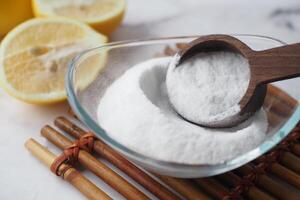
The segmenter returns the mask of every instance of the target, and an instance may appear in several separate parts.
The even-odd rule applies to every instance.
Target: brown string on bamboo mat
[[[247,164],[235,170],[239,174],[240,174],[244,177],[243,179],[249,180],[253,183],[263,188],[269,192],[276,197],[282,199],[300,199],[300,177],[299,173],[292,170],[292,169],[300,166],[300,162],[293,160],[293,162],[289,162],[289,165],[283,166],[278,163],[290,156],[291,154],[289,151],[292,147],[296,138],[299,138],[299,124],[287,138],[271,151],[251,163],[253,164]],[[272,175],[272,174],[276,175],[282,182],[277,181]],[[288,182],[289,186],[286,185]],[[285,183],[283,184],[283,180]],[[299,159],[298,157],[295,158]]]
[[[145,200],[150,199],[146,195],[114,171],[103,163],[95,158],[89,153],[86,150],[80,149],[78,151],[78,159],[79,163],[92,172],[121,194],[127,199],[131,199],[133,200],[138,199]],[[71,144],[71,147],[74,143],[69,139],[51,127],[47,125],[42,128],[41,132],[42,136],[46,138],[52,143],[58,147],[62,149],[68,148]]]
[[[51,165],[50,168],[51,171],[58,176],[62,176],[68,169],[61,171],[59,169],[62,164],[66,164],[75,165],[78,160],[78,157],[80,149],[83,149],[89,152],[93,151],[94,140],[95,136],[92,133],[88,132],[80,137],[79,139],[74,141],[73,143],[68,146],[64,147],[62,154],[55,159]]]
[[[89,199],[94,200],[112,200],[112,198],[93,183],[83,175],[74,168],[71,166],[66,164],[62,164],[58,170],[59,170],[58,174],[61,174],[61,177],[72,185],[77,189]],[[35,140],[31,138],[26,141],[25,146],[30,153],[48,167],[50,167],[56,158],[56,155],[54,154],[44,146],[43,146]]]
[[[160,199],[172,200],[181,199],[176,195],[174,194],[165,187],[142,170],[134,165],[102,141],[98,139],[98,140],[94,141],[94,145],[93,150],[96,152],[129,176],[134,180],[152,193]],[[80,138],[83,135],[87,133],[84,130],[77,126],[67,119],[63,117],[57,117],[54,122],[56,126],[67,133],[76,138]]]

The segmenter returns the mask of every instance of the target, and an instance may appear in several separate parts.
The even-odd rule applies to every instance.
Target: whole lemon
[[[0,0],[0,39],[13,28],[17,25],[26,20],[33,17],[33,15],[31,5],[31,0]]]

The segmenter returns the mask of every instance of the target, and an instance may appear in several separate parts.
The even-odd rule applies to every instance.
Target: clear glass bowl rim
[[[188,39],[192,39],[203,36],[201,35],[194,35],[188,36],[167,37],[135,40],[131,40],[116,42],[112,42],[101,46],[86,50],[80,53],[71,60],[68,66],[65,81],[65,85],[69,104],[80,120],[90,129],[94,132],[107,144],[123,154],[134,160],[151,165],[154,165],[168,169],[177,168],[182,170],[192,168],[200,168],[205,171],[207,176],[208,176],[225,172],[249,162],[268,151],[286,137],[297,124],[300,118],[300,106],[298,105],[294,112],[282,127],[270,138],[254,149],[227,162],[215,165],[193,165],[169,162],[158,160],[151,158],[129,149],[125,146],[112,139],[89,115],[81,105],[77,97],[73,83],[77,65],[79,61],[92,52],[98,51],[105,48],[131,46],[158,44],[165,40]],[[266,36],[246,34],[231,34],[231,36],[256,38],[261,39],[272,40],[282,44],[282,45],[287,44],[275,38]]]

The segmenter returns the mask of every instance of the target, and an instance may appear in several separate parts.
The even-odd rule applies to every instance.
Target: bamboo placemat
[[[139,184],[159,199],[173,200],[180,199],[205,200],[215,199],[220,200],[238,199],[261,200],[272,200],[276,199],[289,200],[300,200],[300,122],[283,141],[267,153],[253,161],[237,169],[214,177],[194,179],[181,179],[159,175],[148,172],[136,166],[99,139],[97,139],[92,143],[94,152],[96,153],[133,179],[138,184]],[[78,160],[81,165],[88,169],[122,195],[128,199],[149,199],[146,195],[125,179],[121,177],[110,168],[94,157],[83,148],[78,150]],[[71,118],[62,117],[58,117],[54,120],[54,124],[59,130],[55,129],[48,125],[42,128],[41,132],[43,136],[60,148],[63,149],[73,144],[73,141],[64,136],[60,131],[70,135],[77,139],[89,133],[84,126],[79,127],[80,122],[70,109]],[[264,106],[270,110],[268,113],[270,128],[282,120],[293,111],[293,109],[298,102],[287,94],[270,84]],[[77,188],[84,188],[79,183]],[[101,188],[99,188],[97,193],[101,193]],[[96,197],[87,193],[88,196]]]
[[[214,199],[239,199],[262,200],[274,199],[299,200],[300,196],[300,123],[299,123],[288,136],[288,137],[270,151],[252,162],[245,165],[235,170],[219,175],[213,177],[196,179],[182,179],[158,175],[154,175],[185,198],[188,199],[197,199],[201,200]],[[62,119],[60,116],[57,120],[55,124],[66,131],[66,128],[62,128],[57,121]],[[269,88],[275,92],[281,92],[278,88],[273,87]],[[79,130],[79,128],[72,124],[72,129]],[[70,121],[65,118],[63,118],[65,120]]]

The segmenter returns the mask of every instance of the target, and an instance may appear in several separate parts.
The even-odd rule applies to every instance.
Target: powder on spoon
[[[249,64],[246,58],[237,53],[217,51],[213,52],[200,53],[185,61],[178,66],[176,66],[174,62],[169,68],[166,81],[167,89],[170,101],[178,113],[188,120],[201,125],[209,125],[214,122],[224,120],[230,120],[230,118],[239,113],[240,109],[239,102],[246,92],[250,79],[250,73]]]
[[[164,161],[189,164],[219,164],[234,158],[253,149],[263,142],[266,136],[267,125],[267,119],[264,111],[260,110],[251,118],[236,127],[228,129],[211,129],[198,126],[184,120],[175,113],[169,101],[166,89],[165,80],[171,57],[152,59],[141,63],[134,66],[126,72],[108,88],[99,103],[97,114],[99,123],[107,132],[108,135],[123,145],[132,150],[149,157]]]

